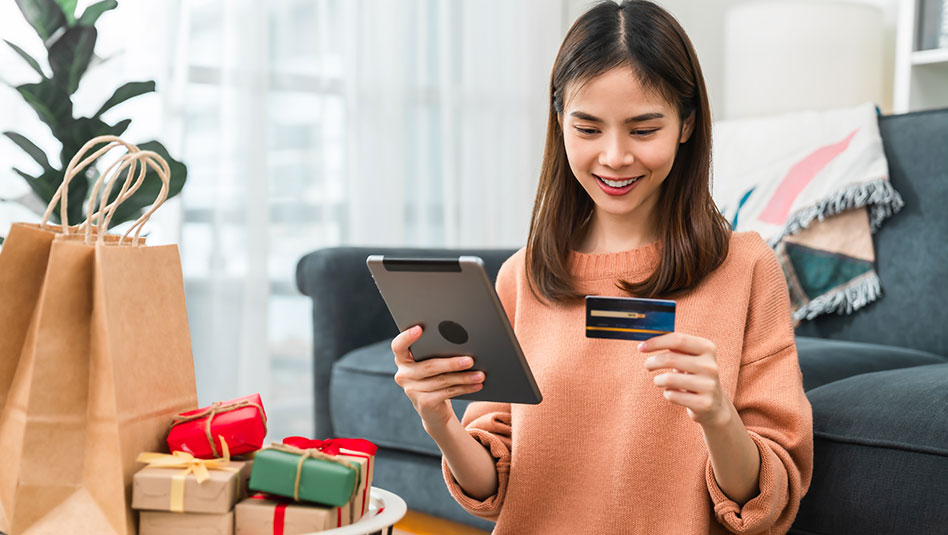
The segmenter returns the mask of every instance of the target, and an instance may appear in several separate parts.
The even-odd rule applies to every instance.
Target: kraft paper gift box
[[[174,455],[146,453],[139,457],[140,462],[151,462],[150,466],[143,468],[134,475],[132,489],[132,508],[139,510],[148,510],[193,513],[225,513],[231,511],[235,503],[246,496],[246,483],[253,463],[235,461],[187,459],[188,454],[178,453]],[[204,467],[200,480],[198,474],[198,464]]]
[[[259,393],[225,402],[216,402],[210,406],[180,413],[176,416],[167,438],[169,451],[183,451],[191,454],[198,458],[208,459],[221,457],[223,448],[222,441],[226,441],[231,455],[239,455],[253,452],[261,448],[267,432],[267,420]]]
[[[235,511],[235,535],[300,535],[349,525],[350,512],[348,503],[342,507],[330,507],[311,504],[295,503],[288,500],[278,500],[258,494],[237,504]]]
[[[255,458],[249,485],[251,490],[278,496],[330,506],[342,507],[354,499],[361,477],[361,464],[356,460],[322,452],[316,449],[301,449],[285,444],[272,444],[271,446],[258,452]]]
[[[312,440],[301,437],[287,437],[282,443],[302,449],[317,449],[325,453],[338,455],[360,465],[360,474],[359,485],[350,507],[352,524],[359,521],[368,509],[370,492],[374,470],[375,455],[378,446],[367,440],[342,438],[323,440]]]
[[[139,535],[234,535],[234,512],[230,511],[220,514],[180,513],[144,511],[140,513]]]

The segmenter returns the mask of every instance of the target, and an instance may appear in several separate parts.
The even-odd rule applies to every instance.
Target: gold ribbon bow
[[[170,454],[148,452],[142,453],[137,457],[137,462],[147,463],[148,467],[173,469],[174,468],[183,468],[184,470],[172,476],[170,499],[170,512],[183,512],[185,479],[193,473],[199,485],[210,478],[208,470],[216,470],[238,472],[237,468],[226,466],[230,461],[229,447],[223,437],[219,436],[223,451],[223,457],[219,459],[198,459],[188,452],[176,451]]]
[[[357,471],[355,466],[350,462],[338,456],[330,455],[316,449],[302,449],[282,443],[274,443],[269,447],[272,449],[300,456],[297,466],[294,487],[294,500],[299,502],[299,491],[302,465],[307,458],[319,459],[340,464],[354,471]],[[354,485],[349,498],[348,502],[358,493],[359,479],[357,476],[354,480]]]

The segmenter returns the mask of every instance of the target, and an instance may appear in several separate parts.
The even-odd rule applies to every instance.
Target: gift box
[[[286,444],[274,444],[256,454],[249,484],[251,490],[288,498],[298,501],[307,501],[324,505],[341,507],[353,499],[359,487],[362,467],[361,463],[353,459],[321,451],[317,449],[302,449]]]
[[[224,459],[207,460],[197,459],[183,451],[171,455],[156,453],[145,453],[139,456],[139,461],[150,465],[140,470],[133,476],[132,495],[132,508],[140,510],[146,510],[193,513],[225,513],[231,511],[235,503],[246,496],[246,482],[252,467],[251,462],[228,461]]]
[[[198,458],[209,459],[220,457],[223,448],[221,440],[227,442],[231,455],[238,455],[252,452],[261,448],[267,432],[266,417],[259,394],[255,394],[225,402],[217,402],[208,407],[180,413],[175,418],[167,438],[169,451],[184,451]]]
[[[234,531],[234,512],[230,511],[220,514],[180,513],[166,512],[141,511],[138,535],[232,535]]]
[[[235,535],[300,535],[349,525],[350,512],[348,503],[341,507],[331,507],[296,503],[258,494],[238,503],[235,509]]]
[[[360,520],[367,510],[369,503],[369,497],[374,471],[375,454],[378,446],[367,440],[361,439],[345,439],[341,438],[325,440],[312,440],[301,437],[287,437],[282,443],[301,449],[317,449],[330,455],[338,455],[360,464],[360,475],[358,488],[352,502],[350,509],[351,515],[350,522],[354,523]]]

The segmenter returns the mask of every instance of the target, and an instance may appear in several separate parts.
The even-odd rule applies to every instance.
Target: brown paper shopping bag
[[[135,520],[130,507],[131,478],[138,467],[134,461],[141,451],[160,451],[173,415],[196,406],[193,364],[179,257],[176,246],[147,247],[137,238],[143,224],[166,197],[168,165],[156,154],[137,150],[122,157],[114,175],[129,167],[128,178],[133,175],[135,162],[157,169],[165,184],[154,206],[122,238],[104,236],[115,206],[100,208],[97,233],[92,231],[90,220],[81,234],[67,231],[53,238],[42,284],[0,422],[0,497],[5,531],[11,534],[135,535]],[[119,194],[120,201],[130,192],[128,179]],[[101,198],[108,199],[112,181]],[[94,201],[100,184],[96,184],[91,197]]]
[[[0,324],[3,334],[0,338],[0,412],[3,407],[16,369],[22,347],[44,278],[51,244],[55,236],[64,232],[61,227],[69,225],[65,202],[61,208],[61,225],[50,225],[48,221],[60,197],[68,200],[68,184],[87,165],[114,146],[123,145],[131,151],[133,147],[117,139],[102,148],[83,162],[79,162],[80,152],[67,167],[62,185],[47,209],[40,224],[16,223],[12,225],[0,251]],[[141,184],[137,182],[125,196],[130,196]],[[77,232],[82,227],[69,227]]]

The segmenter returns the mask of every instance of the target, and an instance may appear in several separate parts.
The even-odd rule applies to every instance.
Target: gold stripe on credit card
[[[665,334],[667,331],[652,330],[638,329],[620,328],[612,327],[599,327],[587,326],[586,329],[588,330],[607,331],[626,332],[649,333]]]
[[[590,310],[590,316],[595,317],[624,318],[638,319],[645,318],[645,314],[637,312],[604,310]]]

